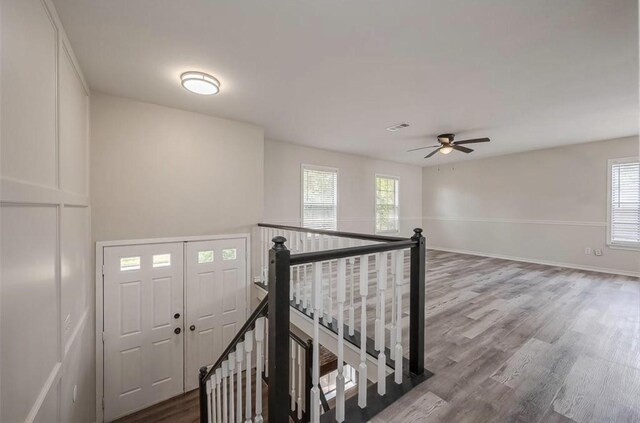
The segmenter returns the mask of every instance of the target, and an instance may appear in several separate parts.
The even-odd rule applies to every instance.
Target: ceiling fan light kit
[[[463,147],[462,144],[482,143],[489,142],[490,138],[478,138],[459,141],[454,141],[455,134],[443,134],[436,136],[440,145],[423,147],[407,150],[410,152],[430,148],[437,148],[433,151],[423,158],[430,158],[439,152],[446,155],[450,153],[454,150],[466,153],[467,154],[475,151],[472,149],[467,147]]]

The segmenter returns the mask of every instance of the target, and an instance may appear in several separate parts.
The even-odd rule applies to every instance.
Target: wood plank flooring
[[[436,374],[377,416],[374,422],[564,422],[640,422],[640,283],[634,278],[428,250],[427,259],[425,366]],[[198,422],[197,393],[189,393],[123,419],[117,423],[149,422]],[[371,294],[367,302],[370,316],[375,314],[375,297]],[[404,303],[405,313],[409,303],[406,297]],[[403,326],[409,326],[405,316]]]
[[[435,251],[428,251],[425,366],[436,374],[376,417],[374,422],[578,422],[640,422],[640,283],[634,278]]]

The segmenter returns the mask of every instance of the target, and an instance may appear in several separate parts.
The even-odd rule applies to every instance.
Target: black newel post
[[[422,235],[422,228],[416,228],[411,239],[416,241],[416,245],[411,248],[410,271],[410,323],[409,327],[410,343],[410,355],[409,357],[411,373],[420,375],[424,373],[424,357],[425,293],[425,239]]]
[[[207,369],[205,365],[199,369],[199,397],[200,419],[200,423],[207,423],[208,421],[207,395],[206,390],[206,382],[205,378],[207,373]]]
[[[278,236],[273,238],[274,245],[269,252],[269,291],[268,308],[269,340],[269,374],[268,407],[269,421],[275,423],[289,423],[289,338],[290,252],[284,244],[287,240],[283,237]]]

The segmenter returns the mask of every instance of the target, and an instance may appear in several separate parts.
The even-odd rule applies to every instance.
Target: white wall
[[[244,232],[261,220],[263,205],[263,129],[253,125],[102,94],[94,93],[91,99],[91,162],[92,220],[93,236],[95,241]]]
[[[487,255],[491,255],[633,274],[640,270],[640,254],[634,251],[610,249],[606,245],[607,195],[607,158],[638,156],[638,137],[627,138],[589,143],[423,168],[423,206],[425,231],[429,247],[458,250]],[[603,249],[604,256],[584,255],[585,247]]]
[[[375,229],[374,203],[375,199],[375,173],[399,177],[399,197],[400,227],[399,236],[411,236],[414,228],[422,225],[422,188],[421,167],[373,159],[303,146],[265,140],[265,165],[264,178],[265,196],[264,221],[270,223],[290,224],[300,226],[301,222],[301,164],[310,164],[338,168],[338,229],[344,231],[374,233]]]
[[[89,144],[88,91],[53,5],[47,0],[2,0],[1,25],[1,144],[0,230],[2,239],[0,288],[0,422],[92,422],[95,417],[95,378],[93,283],[90,271],[91,264],[88,165]],[[78,394],[73,402],[74,387]]]

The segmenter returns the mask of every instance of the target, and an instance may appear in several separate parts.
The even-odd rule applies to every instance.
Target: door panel
[[[194,327],[193,331],[189,329],[186,338],[186,366],[185,384],[186,390],[195,389],[198,385],[198,372],[200,367],[213,365],[246,318],[247,275],[246,270],[246,239],[224,239],[219,240],[196,242],[188,242],[186,249],[187,270],[186,283],[186,292],[187,328]]]
[[[173,243],[110,247],[104,248],[104,378],[105,420],[109,421],[182,393],[184,388],[183,367],[183,340],[184,336],[183,319],[183,242]],[[165,256],[158,259],[158,255],[170,255],[170,262]],[[180,334],[174,333],[179,328]]]

